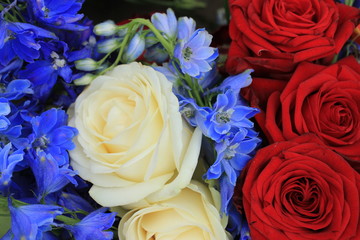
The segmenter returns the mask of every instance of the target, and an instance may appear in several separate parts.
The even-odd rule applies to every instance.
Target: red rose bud
[[[226,67],[229,74],[234,74],[242,72],[246,69],[251,68],[255,70],[255,76],[263,77],[280,78],[288,80],[297,65],[301,62],[321,61],[324,64],[330,64],[335,54],[339,53],[342,48],[353,32],[356,23],[359,19],[360,13],[359,9],[341,4],[336,4],[334,0],[306,0],[302,1],[294,0],[281,0],[277,1],[267,0],[230,0],[231,19],[229,28],[230,36],[232,40],[229,51]]]
[[[360,193],[360,175],[339,155],[329,149],[313,134],[307,134],[289,141],[278,142],[259,150],[255,156],[248,164],[244,173],[238,180],[234,194],[234,203],[238,209],[243,209],[248,222],[252,239],[261,240],[302,240],[306,239],[327,240],[351,240],[360,239],[360,215],[359,211]]]

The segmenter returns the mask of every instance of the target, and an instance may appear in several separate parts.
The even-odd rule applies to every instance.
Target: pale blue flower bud
[[[78,70],[87,71],[92,71],[98,69],[99,66],[97,62],[94,60],[90,58],[86,58],[84,59],[80,59],[82,60],[75,61],[75,66]]]
[[[95,78],[96,76],[92,74],[86,74],[81,77],[77,79],[76,79],[73,81],[75,85],[80,86],[87,85],[91,83]]]
[[[103,36],[110,36],[116,33],[117,31],[117,27],[115,23],[111,20],[108,20],[99,24],[95,25],[94,30],[93,30],[96,35]]]
[[[108,53],[114,50],[119,46],[120,42],[120,40],[115,38],[111,38],[103,41],[97,44],[97,49],[99,53]]]
[[[131,62],[135,60],[144,52],[145,48],[145,42],[144,37],[139,34],[140,33],[136,33],[129,43],[127,48],[125,51],[123,56],[122,57],[123,62]]]

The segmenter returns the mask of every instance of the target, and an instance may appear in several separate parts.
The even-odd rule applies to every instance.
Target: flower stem
[[[173,56],[174,48],[171,43],[170,44],[168,40],[166,40],[159,30],[155,28],[155,26],[148,20],[140,18],[136,18],[131,21],[131,23],[133,22],[135,23],[139,23],[147,27],[151,30],[162,45],[166,50],[170,57],[171,59]]]

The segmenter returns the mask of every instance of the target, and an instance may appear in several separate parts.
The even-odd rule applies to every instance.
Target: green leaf
[[[7,199],[3,197],[0,197],[0,234],[0,238],[7,233],[7,232],[11,227],[11,219],[10,212],[8,208]]]

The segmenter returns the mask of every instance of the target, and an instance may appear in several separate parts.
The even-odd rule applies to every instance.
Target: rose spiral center
[[[286,182],[283,187],[283,198],[284,208],[287,212],[291,214],[295,214],[301,217],[308,218],[317,218],[319,213],[319,200],[320,190],[317,183],[313,179],[309,178],[301,177],[303,178],[292,179]]]

